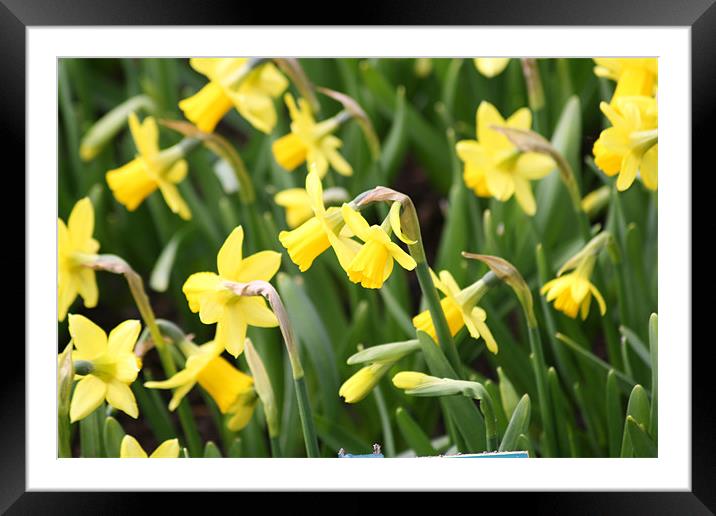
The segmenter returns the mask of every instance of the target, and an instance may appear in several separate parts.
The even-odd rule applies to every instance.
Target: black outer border
[[[466,0],[438,3],[427,0],[402,0],[367,7],[363,2],[350,3],[358,11],[326,25],[352,21],[359,25],[603,25],[690,26],[692,34],[692,167],[713,175],[713,164],[709,160],[713,144],[708,129],[712,128],[716,109],[716,9],[712,0],[679,1],[673,0],[556,0],[540,3],[530,0]],[[4,167],[5,179],[22,177],[16,171],[24,170],[25,154],[20,154],[25,133],[25,105],[26,27],[40,25],[280,25],[300,23],[299,13],[313,14],[334,12],[337,4],[310,3],[309,13],[298,1],[290,8],[267,2],[242,6],[240,2],[187,0],[164,3],[139,0],[0,0],[0,58],[3,74],[0,87],[0,156],[18,156],[15,167]],[[716,441],[714,437],[716,414],[712,400],[707,352],[712,340],[694,339],[692,397],[697,411],[692,411],[692,493],[561,493],[558,497],[548,493],[510,494],[510,505],[519,499],[531,504],[530,512],[597,514],[617,513],[644,514],[707,514],[716,509]],[[119,514],[147,508],[148,495],[114,493],[25,493],[25,356],[18,340],[5,339],[0,373],[0,510],[15,514],[45,514],[64,513]],[[26,270],[24,246],[21,261],[14,243],[14,253],[6,252],[0,255],[1,271]],[[189,509],[191,501],[205,498],[174,493],[162,497],[163,509]],[[20,228],[17,217],[3,217],[3,230]],[[692,220],[701,224],[707,220],[709,234],[716,228],[711,213]],[[706,316],[712,305],[692,305]],[[18,292],[26,292],[23,284],[15,287],[12,295],[19,301]],[[4,327],[19,325],[6,315]],[[359,493],[343,496],[344,503],[350,497],[363,498]],[[224,501],[230,501],[226,494],[213,493]],[[23,224],[23,235],[12,242],[24,241],[26,228]],[[312,16],[307,22],[316,25],[318,19]],[[20,188],[26,194],[24,179]]]

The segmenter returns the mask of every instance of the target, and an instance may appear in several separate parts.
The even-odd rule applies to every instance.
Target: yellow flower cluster
[[[593,148],[596,165],[609,176],[618,175],[616,186],[619,191],[627,190],[638,176],[646,188],[656,191],[658,184],[658,109],[656,96],[658,74],[657,59],[636,58],[610,59],[595,59],[596,65],[595,72],[598,76],[618,81],[610,103],[602,102],[599,107],[612,126],[602,131]]]

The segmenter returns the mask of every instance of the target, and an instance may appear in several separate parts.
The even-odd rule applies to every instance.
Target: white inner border
[[[691,151],[690,28],[499,27],[369,28],[113,27],[109,28],[27,27],[27,215],[27,307],[26,383],[27,399],[27,490],[130,490],[343,489],[598,490],[691,490],[691,347],[690,304],[691,300],[690,215]],[[231,459],[124,461],[117,459],[56,459],[56,313],[55,266],[47,261],[56,254],[57,183],[57,58],[68,56],[105,57],[142,56],[216,56],[426,56],[616,57],[631,56],[658,56],[660,112],[659,245],[659,298],[660,326],[659,459],[611,459],[466,460],[414,459],[369,460],[293,459]]]

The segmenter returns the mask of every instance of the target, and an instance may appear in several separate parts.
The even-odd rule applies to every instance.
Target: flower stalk
[[[71,449],[71,429],[69,416],[72,387],[75,371],[73,366],[72,355],[73,344],[71,341],[58,357],[58,454],[60,458],[67,458],[72,456]]]
[[[238,296],[260,296],[266,299],[274,313],[279,323],[279,327],[288,353],[298,402],[299,414],[301,419],[306,449],[309,458],[319,457],[318,443],[302,366],[296,339],[285,307],[277,291],[268,281],[256,280],[245,283],[227,281],[223,283],[226,288]]]
[[[399,202],[402,207],[400,218],[400,227],[406,237],[413,242],[407,244],[410,254],[417,264],[415,269],[419,284],[433,322],[438,340],[456,374],[460,377],[462,373],[462,367],[456,347],[450,333],[449,327],[440,303],[439,296],[433,281],[427,261],[421,236],[419,221],[415,207],[410,197],[404,194],[383,186],[377,186],[371,190],[364,192],[354,199],[352,203],[358,210],[373,202]]]

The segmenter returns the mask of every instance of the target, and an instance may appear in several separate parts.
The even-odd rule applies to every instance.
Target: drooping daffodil
[[[600,137],[593,146],[595,164],[609,176],[619,174],[615,185],[620,192],[626,190],[631,186],[638,175],[645,186],[652,191],[658,188],[658,111],[656,99],[645,96],[634,96],[632,97],[621,97],[609,104],[602,102],[599,107],[613,126],[601,131]]]
[[[106,172],[106,180],[116,199],[130,211],[134,211],[148,196],[158,189],[172,212],[178,214],[183,220],[191,219],[191,212],[176,186],[185,179],[189,167],[184,157],[186,145],[181,142],[160,152],[158,126],[153,116],[146,117],[141,124],[135,113],[129,115],[129,126],[138,154],[136,158],[121,167]]]
[[[485,284],[481,279],[466,288],[460,289],[452,275],[446,270],[441,271],[437,277],[431,270],[431,274],[436,288],[446,296],[441,301],[441,307],[446,318],[451,335],[456,335],[463,326],[467,326],[469,334],[475,339],[482,338],[488,349],[493,353],[498,353],[498,346],[486,322],[487,315],[485,311],[476,304],[486,291]],[[429,311],[425,310],[413,318],[413,325],[419,330],[426,332],[437,342],[436,331]]]
[[[334,207],[325,208],[323,190],[320,177],[317,172],[309,172],[306,178],[306,192],[313,216],[291,231],[281,231],[278,236],[281,243],[287,250],[291,259],[299,268],[303,272],[309,269],[316,258],[330,247],[332,247],[342,267],[346,268],[361,246],[345,234],[343,230],[345,225],[340,208]]]
[[[149,456],[134,437],[130,435],[125,435],[121,442],[120,451],[120,458],[178,458],[180,451],[179,441],[176,438],[163,441]]]
[[[359,283],[365,288],[381,288],[392,272],[395,260],[406,270],[413,270],[417,265],[415,260],[399,246],[392,241],[389,234],[383,226],[369,224],[362,215],[348,204],[343,204],[342,209],[342,214],[346,224],[355,235],[364,243],[345,269],[350,280],[355,283]],[[399,217],[394,216],[388,218],[396,233],[404,238],[399,227]],[[399,212],[392,210],[395,215]],[[393,206],[400,207],[399,203]]]
[[[106,400],[110,405],[134,418],[138,417],[138,410],[136,400],[129,386],[136,378],[141,366],[141,361],[133,352],[141,327],[138,320],[127,320],[115,327],[108,336],[101,328],[84,316],[69,314],[69,330],[75,350],[71,352],[76,374],[80,379],[74,390],[70,406],[70,420],[74,422],[85,418],[101,405]]]
[[[331,118],[320,122],[316,122],[308,102],[300,97],[297,105],[292,95],[287,93],[284,97],[291,119],[291,132],[274,141],[272,148],[273,154],[277,162],[287,171],[292,171],[306,161],[309,172],[316,172],[321,179],[325,177],[330,165],[335,171],[344,176],[351,176],[353,171],[351,166],[337,150],[342,146],[342,141],[332,133],[348,118],[346,112],[342,112]]]
[[[94,211],[90,199],[86,197],[76,203],[69,217],[67,225],[58,217],[58,318],[60,322],[64,320],[71,305],[78,294],[83,298],[84,306],[90,308],[97,306],[98,294],[95,271],[87,265],[95,258],[100,245],[92,236],[94,228]]]
[[[170,389],[175,389],[169,405],[169,410],[174,411],[182,400],[197,383],[213,398],[222,413],[230,415],[226,425],[231,431],[238,431],[245,427],[251,418],[258,398],[253,387],[253,379],[249,376],[236,368],[220,355],[224,348],[211,341],[201,346],[185,343],[182,349],[188,356],[185,368],[166,380],[162,381],[152,381],[144,383],[147,388]]]
[[[207,77],[209,81],[198,93],[178,103],[185,116],[201,130],[205,132],[213,132],[217,124],[233,107],[254,127],[260,131],[269,134],[275,126],[277,117],[273,99],[279,97],[288,86],[288,81],[272,63],[259,63],[247,58],[192,58],[189,63],[193,69]]]
[[[275,327],[279,322],[262,297],[250,297],[237,295],[225,286],[224,282],[233,282],[244,283],[256,280],[270,281],[280,267],[281,255],[274,251],[262,251],[243,258],[242,251],[244,232],[243,227],[239,226],[233,230],[220,249],[217,258],[217,266],[218,274],[213,272],[201,272],[190,275],[182,287],[192,312],[199,313],[202,323],[207,324],[217,323],[215,340],[218,346],[236,357],[242,352],[248,325],[263,327]]]
[[[535,152],[521,152],[506,136],[495,129],[495,127],[505,127],[529,131],[532,123],[531,111],[527,108],[521,108],[505,120],[494,106],[484,100],[479,106],[476,114],[477,130],[477,140],[462,140],[456,144],[456,150],[459,157],[464,163],[464,179],[467,186],[480,196],[487,197],[491,196],[503,202],[508,200],[514,195],[525,213],[531,216],[535,214],[537,208],[530,181],[543,178],[555,169],[556,165],[552,157]]]

